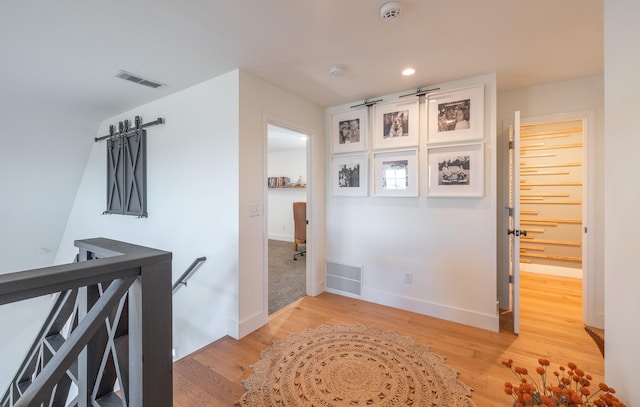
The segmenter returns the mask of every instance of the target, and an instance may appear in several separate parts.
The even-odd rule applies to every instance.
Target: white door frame
[[[268,316],[268,216],[269,211],[268,204],[268,190],[266,181],[268,172],[268,125],[273,125],[291,130],[307,136],[306,150],[307,186],[305,189],[307,203],[306,207],[307,211],[307,232],[306,271],[306,295],[314,295],[317,289],[316,284],[318,271],[315,266],[315,261],[317,254],[317,246],[314,242],[313,237],[313,223],[312,219],[313,207],[313,198],[312,187],[314,182],[312,161],[313,153],[313,143],[315,139],[313,132],[285,120],[277,119],[264,114],[263,121],[263,152],[264,196],[264,213],[267,215],[263,217],[263,245],[264,260],[263,277],[264,301],[263,308]]]
[[[521,122],[520,111],[514,112],[514,119],[513,126],[509,127],[510,159],[510,193],[512,193],[510,204],[510,233],[509,237],[510,241],[511,268],[509,273],[512,279],[511,284],[512,311],[513,317],[513,332],[518,335],[520,331],[520,232],[520,144],[520,130]]]
[[[582,208],[583,230],[582,246],[583,270],[582,288],[583,300],[583,322],[587,325],[604,328],[604,314],[597,312],[597,304],[598,290],[604,290],[597,283],[597,271],[595,265],[595,238],[596,234],[595,219],[595,140],[594,111],[579,111],[573,112],[525,117],[521,118],[521,125],[528,125],[560,121],[583,120],[583,187],[582,200],[584,204]]]

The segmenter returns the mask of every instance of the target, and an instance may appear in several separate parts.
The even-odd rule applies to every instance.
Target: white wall
[[[78,107],[76,117],[68,118],[59,107],[56,100],[47,101],[48,95],[43,94],[41,103],[35,103],[30,99],[17,100],[0,97],[0,222],[0,274],[52,266],[93,141],[99,120]],[[5,385],[15,374],[44,319],[51,304],[51,295],[0,306],[0,327],[11,327],[0,332],[0,342],[2,350],[2,362],[0,366],[0,384]],[[65,261],[72,262],[73,255]]]
[[[78,110],[78,117],[70,118],[63,114],[63,109],[58,109],[54,100],[45,109],[29,100],[6,100],[0,97],[0,121],[2,125],[0,132],[0,213],[2,217],[0,221],[0,274],[50,266],[53,262],[93,141],[99,119],[85,116],[83,111]]]
[[[323,287],[324,237],[324,130],[323,113],[321,108],[299,97],[287,92],[243,71],[240,71],[240,201],[239,206],[240,244],[239,271],[240,303],[237,337],[241,337],[267,322],[268,315],[267,292],[266,223],[263,216],[250,217],[250,206],[258,206],[264,214],[267,199],[266,186],[267,167],[266,162],[267,122],[310,135],[310,154],[307,158],[310,167],[307,210],[310,222],[307,232],[309,247],[307,254],[307,294],[317,295]]]
[[[273,188],[268,190],[268,233],[269,239],[288,241],[293,242],[294,238],[293,202],[306,202],[307,199],[306,188]],[[268,154],[268,177],[286,176],[290,178],[292,182],[296,182],[301,176],[303,184],[307,182],[306,171],[306,149],[274,152]]]
[[[640,92],[640,81],[637,76],[640,69],[640,55],[637,51],[637,45],[640,40],[640,3],[634,0],[604,1],[605,51],[605,121],[606,143],[604,157],[604,175],[605,179],[604,200],[606,227],[604,232],[605,308],[607,312],[605,321],[606,341],[605,375],[607,384],[614,387],[622,400],[629,407],[640,406],[640,391],[638,391],[636,370],[640,363],[638,348],[640,341],[640,326],[637,321],[640,308],[640,274],[638,270],[638,257],[640,218],[636,215],[640,204],[640,190],[637,179],[637,154],[640,149],[640,135],[635,123],[638,116],[637,97]],[[620,174],[632,174],[630,178]]]
[[[604,84],[602,75],[521,89],[509,90],[498,93],[498,114],[497,121],[499,130],[502,122],[513,122],[514,111],[520,110],[523,121],[532,117],[559,115],[575,112],[592,112],[593,123],[588,123],[589,129],[594,131],[593,144],[587,147],[593,153],[586,164],[592,168],[593,178],[592,186],[595,201],[591,208],[594,220],[589,226],[589,234],[594,256],[593,269],[593,284],[589,287],[593,301],[590,312],[590,319],[584,322],[594,326],[603,326],[604,322],[604,246],[603,242],[604,224],[604,178],[603,174],[604,162]],[[501,305],[508,304],[508,284],[504,283],[508,275],[508,253],[506,244],[507,214],[502,208],[508,206],[508,158],[506,154],[508,135],[498,131],[498,144],[503,160],[498,159],[499,169],[499,197],[503,200],[498,206],[499,254],[501,270]]]
[[[445,90],[483,83],[485,98],[484,103],[485,185],[484,196],[480,198],[442,198],[426,197],[426,121],[424,103],[420,104],[421,120],[420,153],[420,196],[414,198],[348,197],[333,197],[327,185],[327,260],[364,266],[362,298],[369,301],[417,312],[465,324],[493,330],[498,330],[496,275],[496,139],[495,122],[496,108],[495,74],[449,83],[432,85]],[[326,110],[326,123],[330,123],[331,113],[346,110],[353,103]],[[405,283],[404,271],[413,272],[413,284]],[[383,97],[385,102],[395,100],[400,93]],[[330,180],[330,169],[326,168],[325,178]]]
[[[108,134],[108,126],[124,119],[132,120],[138,114],[146,123],[162,116],[167,124],[149,127],[147,133],[148,218],[144,219],[119,215],[101,215],[106,202],[106,142],[94,143],[56,259],[57,264],[67,262],[75,255],[74,240],[95,237],[105,237],[173,252],[173,281],[177,279],[196,257],[206,256],[207,260],[190,281],[173,296],[173,327],[176,356],[181,357],[230,332],[229,322],[237,319],[238,228],[238,105],[238,71],[234,71],[104,121],[96,135]]]

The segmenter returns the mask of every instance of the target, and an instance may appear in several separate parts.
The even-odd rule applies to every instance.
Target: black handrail
[[[196,258],[186,270],[174,284],[173,283],[172,291],[174,294],[181,285],[187,286],[187,281],[190,277],[192,273],[196,268],[199,264],[207,260],[205,256]]]

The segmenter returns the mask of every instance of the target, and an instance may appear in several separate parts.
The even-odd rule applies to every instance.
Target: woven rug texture
[[[471,388],[458,380],[458,372],[445,364],[444,357],[431,352],[408,337],[403,337],[394,332],[357,324],[353,325],[340,324],[336,326],[323,325],[315,329],[309,329],[276,342],[269,348],[262,351],[260,360],[253,366],[254,374],[244,381],[246,391],[237,404],[244,407],[370,406],[381,407],[405,406],[476,407],[471,398]]]

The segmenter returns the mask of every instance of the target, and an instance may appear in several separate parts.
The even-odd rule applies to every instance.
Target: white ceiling
[[[268,152],[271,153],[280,152],[290,150],[304,150],[307,146],[307,138],[304,134],[285,128],[270,124],[268,124]]]
[[[497,72],[499,89],[515,88],[599,74],[603,72],[603,0],[399,0],[403,10],[396,21],[386,22],[378,16],[383,0],[113,0],[109,1],[49,0],[20,1],[10,0],[0,4],[0,99],[4,103],[54,110],[72,119],[82,117],[101,120],[229,71],[238,67],[322,106],[330,106],[467,77]],[[168,84],[164,89],[152,89],[114,78],[114,74],[122,69]],[[331,76],[327,70],[334,64],[342,64],[347,68],[342,76]],[[400,70],[412,65],[418,73],[411,77],[401,77]]]

